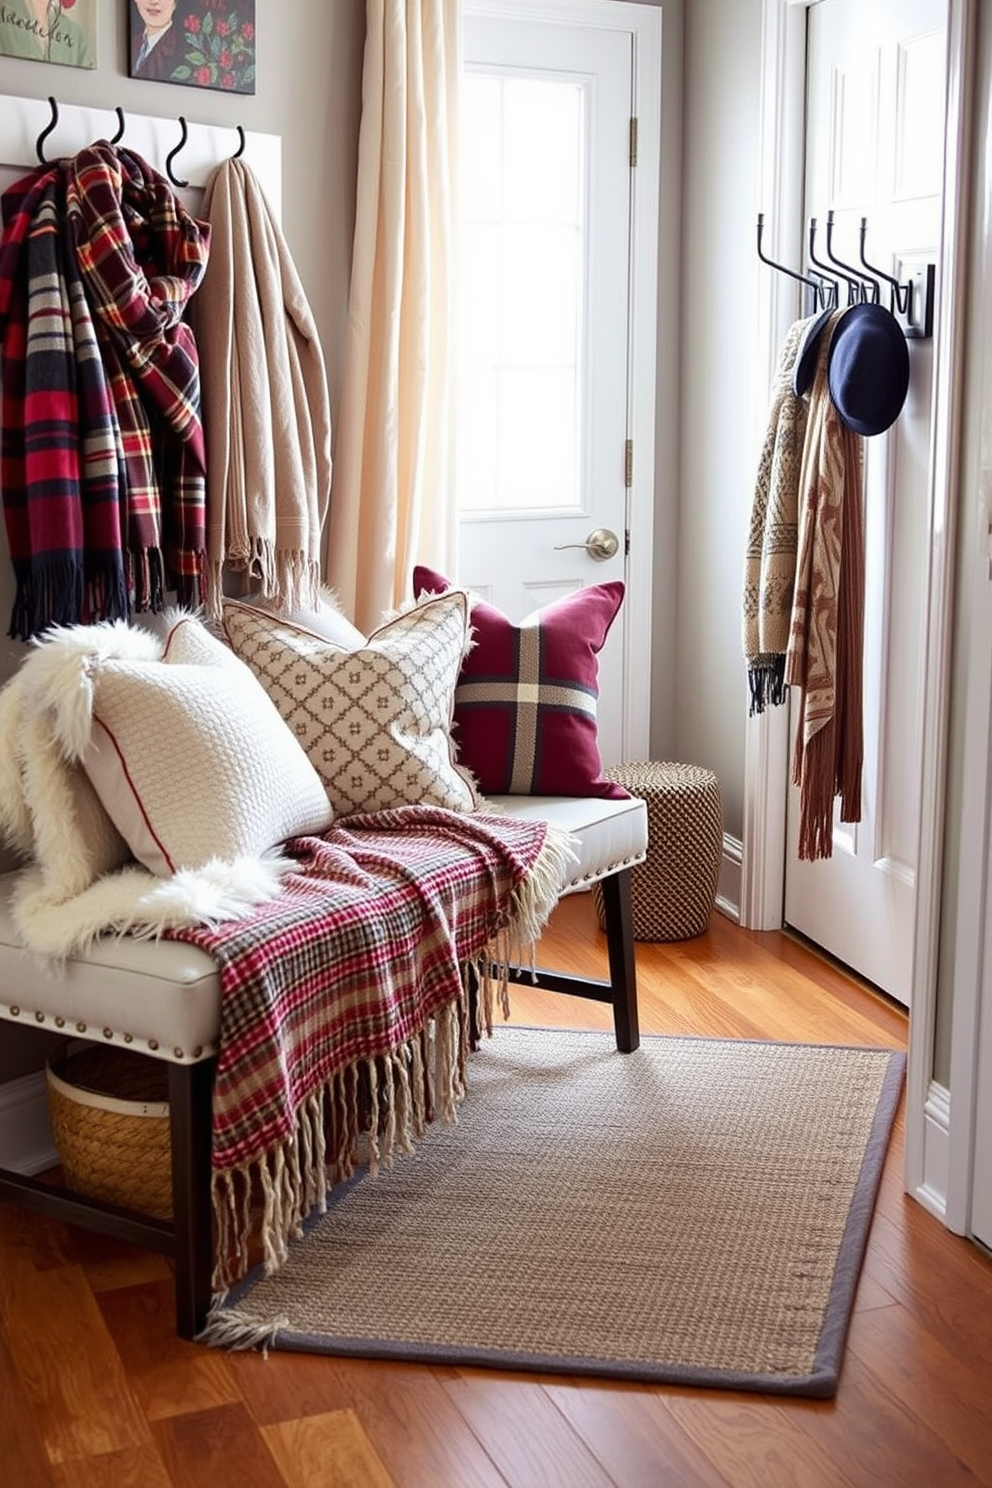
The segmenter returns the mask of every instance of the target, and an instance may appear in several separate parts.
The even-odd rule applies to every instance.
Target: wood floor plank
[[[962,1355],[944,1346],[902,1306],[857,1314],[852,1320],[848,1343],[849,1354],[882,1380],[893,1398],[918,1417],[952,1454],[967,1465],[983,1485],[992,1484],[992,1393],[987,1369],[970,1355]]]
[[[83,1269],[93,1291],[97,1293],[157,1282],[171,1283],[172,1275],[171,1263],[165,1255],[147,1250],[78,1228],[73,1233],[73,1248],[75,1260]]]
[[[98,1292],[98,1301],[105,1324],[130,1381],[135,1397],[148,1420],[209,1410],[220,1405],[241,1403],[241,1394],[228,1366],[229,1354],[180,1340],[175,1331],[175,1291],[171,1280]]]
[[[34,1422],[51,1464],[147,1445],[150,1440],[147,1424],[136,1404],[125,1373],[82,1270],[74,1265],[36,1271],[21,1246],[0,1245],[0,1305],[10,1354],[24,1392],[31,1401]]]
[[[505,1488],[505,1480],[461,1420],[432,1368],[365,1360],[341,1361],[317,1355],[271,1352],[266,1359],[255,1353],[234,1353],[229,1356],[230,1371],[253,1418],[260,1429],[309,1416],[351,1410],[398,1488],[453,1484],[461,1488]]]
[[[332,1413],[263,1427],[261,1433],[289,1488],[395,1488],[395,1483],[370,1442],[354,1412],[339,1411]]]
[[[950,1235],[939,1222],[911,1200],[905,1197],[898,1220],[882,1208],[874,1217],[864,1266],[868,1277],[879,1282],[910,1311],[926,1330],[948,1350],[965,1352],[983,1366],[992,1382],[992,1331],[988,1322],[992,1309],[992,1260],[963,1238]],[[956,1252],[957,1266],[947,1266],[948,1254]],[[934,1275],[941,1275],[941,1287],[934,1288]]]
[[[228,1372],[253,1419],[258,1427],[313,1415],[322,1415],[350,1408],[353,1398],[333,1360],[314,1354],[274,1351],[266,1355],[258,1352],[237,1350],[225,1355]]]
[[[892,1395],[879,1378],[856,1357],[846,1360],[835,1406],[829,1411],[812,1407],[806,1402],[792,1403],[792,1419],[827,1453],[854,1488],[872,1488],[888,1482],[901,1485],[938,1485],[942,1488],[977,1488],[981,1481],[917,1415]],[[845,1429],[837,1432],[837,1416],[844,1415]]]
[[[615,1483],[624,1488],[656,1488],[661,1481],[665,1488],[734,1488],[732,1481],[717,1469],[701,1452],[670,1415],[656,1408],[655,1393],[645,1388],[574,1381],[568,1384],[550,1384],[545,1387],[554,1403]]]
[[[0,1464],[0,1483],[31,1485],[35,1488],[50,1488],[54,1481],[46,1451],[35,1421],[33,1402],[25,1389],[7,1341],[5,1326],[0,1319]]]
[[[805,1432],[790,1410],[791,1402],[760,1396],[743,1397],[721,1392],[707,1398],[701,1391],[678,1391],[660,1398],[659,1404],[678,1423],[712,1465],[722,1472],[734,1488],[855,1488],[843,1470],[836,1456]],[[822,1403],[815,1408],[825,1412],[833,1407]]]
[[[63,1464],[53,1470],[53,1488],[173,1488],[172,1481],[156,1448],[152,1445],[83,1459]],[[24,1480],[23,1488],[35,1488],[32,1480]]]
[[[437,1373],[429,1366],[389,1365],[374,1361],[357,1360],[336,1366],[363,1427],[398,1488],[506,1488],[506,1482],[491,1454],[473,1433],[467,1432]]]
[[[498,1467],[510,1488],[598,1488],[615,1488],[613,1480],[553,1402],[543,1385],[534,1381],[480,1370],[462,1372],[445,1380],[443,1385],[459,1412]]]
[[[170,1477],[172,1488],[251,1488],[287,1488],[286,1482],[244,1405],[227,1405],[212,1410],[164,1418],[152,1424],[156,1445]]]

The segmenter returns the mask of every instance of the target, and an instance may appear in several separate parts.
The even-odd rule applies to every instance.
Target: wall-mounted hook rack
[[[834,308],[839,305],[841,285],[846,283],[849,303],[881,302],[883,285],[889,286],[890,308],[908,339],[923,339],[933,336],[936,265],[923,255],[899,253],[897,260],[904,277],[900,279],[869,261],[866,256],[867,217],[860,220],[859,265],[841,258],[832,245],[835,223],[834,210],[829,210],[826,221],[826,259],[818,258],[816,248],[818,218],[812,217],[808,221],[807,262],[812,266],[805,274],[774,261],[763,249],[764,214],[759,213],[757,220],[757,253],[762,262],[813,290],[815,294],[812,310]]]

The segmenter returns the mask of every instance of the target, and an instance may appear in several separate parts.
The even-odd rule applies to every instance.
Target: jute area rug
[[[497,1367],[824,1397],[834,1394],[885,1151],[904,1078],[905,1056],[887,1050],[648,1036],[631,1056],[617,1053],[611,1034],[502,1027],[470,1059],[467,1093],[455,1125],[430,1127],[413,1155],[335,1190],[328,1213],[312,1222],[277,1275],[253,1273],[214,1310],[206,1341],[218,1344]]]

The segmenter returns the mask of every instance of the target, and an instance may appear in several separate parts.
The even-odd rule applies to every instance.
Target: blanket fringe
[[[302,1237],[304,1221],[311,1214],[325,1212],[331,1187],[352,1177],[361,1164],[374,1176],[397,1155],[410,1155],[436,1113],[448,1124],[457,1122],[457,1105],[464,1096],[469,1042],[467,999],[458,998],[445,1005],[411,1038],[386,1054],[357,1060],[341,1068],[299,1107],[293,1134],[253,1163],[234,1170],[215,1170],[211,1181],[216,1233],[213,1290],[223,1294],[250,1269],[252,1241],[260,1245],[265,1274],[272,1274],[286,1262],[291,1240]],[[264,1340],[253,1338],[230,1346],[254,1347]]]
[[[225,1294],[214,1297],[204,1328],[197,1336],[197,1341],[210,1346],[234,1350],[260,1350],[266,1355],[270,1346],[274,1344],[278,1332],[289,1326],[289,1319],[283,1315],[265,1319],[240,1312],[236,1315],[224,1310]]]

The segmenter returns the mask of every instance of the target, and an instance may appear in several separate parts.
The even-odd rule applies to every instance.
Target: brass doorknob
[[[616,533],[609,529],[599,528],[591,532],[587,537],[584,543],[555,545],[555,550],[582,548],[596,561],[606,561],[615,556],[619,549],[619,539]]]

